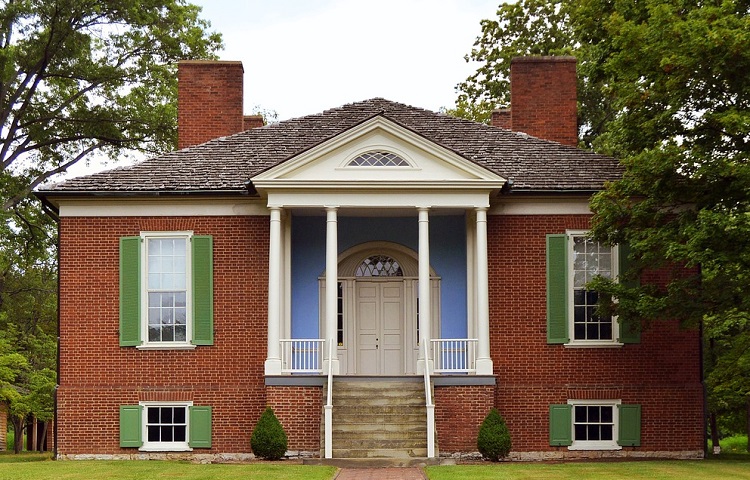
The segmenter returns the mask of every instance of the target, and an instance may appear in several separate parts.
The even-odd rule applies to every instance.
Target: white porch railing
[[[298,373],[319,374],[323,372],[323,365],[322,356],[325,340],[323,339],[280,339],[281,347],[282,373]]]
[[[476,351],[478,339],[431,339],[433,352],[434,366],[434,373],[476,373]]]

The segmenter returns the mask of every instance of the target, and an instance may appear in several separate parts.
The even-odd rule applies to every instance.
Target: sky
[[[494,17],[499,0],[189,0],[203,8],[202,17],[210,21],[213,29],[223,35],[225,49],[218,54],[221,60],[241,60],[244,66],[245,112],[250,113],[256,107],[276,111],[280,120],[316,113],[351,102],[379,97],[437,111],[440,107],[453,107],[456,96],[455,86],[476,70],[477,65],[465,62],[464,58],[481,32],[480,20]]]

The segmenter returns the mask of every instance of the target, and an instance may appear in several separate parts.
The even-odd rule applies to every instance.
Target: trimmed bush
[[[503,458],[507,457],[511,449],[511,440],[509,432],[505,422],[496,408],[492,408],[482,423],[479,430],[477,442],[478,450],[485,459],[496,462]]]
[[[282,458],[286,452],[287,448],[287,436],[281,424],[275,415],[271,407],[267,407],[261,416],[253,431],[251,438],[251,447],[253,452],[257,457],[268,460],[277,460]]]

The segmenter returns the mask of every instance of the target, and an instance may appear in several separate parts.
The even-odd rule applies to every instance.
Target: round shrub
[[[286,452],[287,448],[287,436],[281,424],[275,415],[271,407],[267,407],[261,416],[253,431],[251,438],[251,447],[253,452],[257,457],[268,460],[277,460],[282,458]]]
[[[511,441],[510,434],[504,420],[496,408],[492,408],[482,423],[479,430],[477,442],[478,449],[484,458],[491,461],[498,461],[503,458],[507,457],[511,449]]]

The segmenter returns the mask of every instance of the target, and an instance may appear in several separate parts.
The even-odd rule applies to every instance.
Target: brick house
[[[58,455],[63,458],[250,457],[250,433],[266,404],[273,407],[288,433],[290,452],[337,457],[365,456],[422,457],[475,452],[478,427],[492,406],[499,408],[511,431],[514,459],[601,457],[702,457],[703,409],[699,335],[666,320],[644,330],[593,315],[596,294],[583,286],[596,273],[616,277],[627,257],[625,247],[606,247],[584,237],[590,225],[589,196],[622,173],[616,160],[577,149],[575,60],[569,57],[516,58],[512,67],[512,109],[496,112],[492,127],[377,98],[266,126],[242,114],[243,68],[239,62],[181,62],[179,66],[179,150],[137,164],[70,180],[36,192],[60,217],[60,384],[58,394]]]

